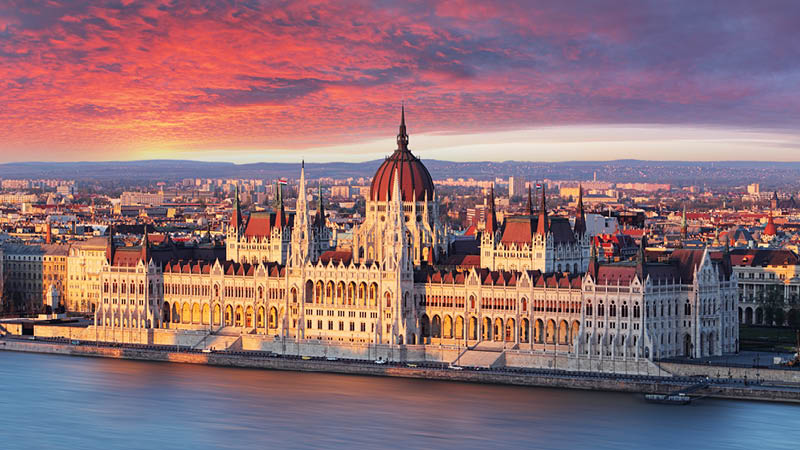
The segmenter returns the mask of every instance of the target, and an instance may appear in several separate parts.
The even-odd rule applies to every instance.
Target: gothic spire
[[[640,278],[643,283],[646,276],[646,256],[645,249],[647,245],[647,239],[645,234],[643,234],[641,239],[640,246],[637,256],[637,274]]]
[[[114,244],[114,231],[113,224],[110,224],[107,231],[108,238],[106,250],[106,256],[109,262],[113,266],[115,249]]]
[[[587,271],[596,279],[598,266],[597,249],[595,241],[595,238],[591,238],[591,249],[590,258]]]
[[[401,121],[397,138],[398,150],[404,151],[408,151],[408,146],[409,138],[407,134],[404,113],[404,104],[401,107]]]
[[[582,185],[579,185],[579,193],[575,220],[574,231],[577,235],[582,236],[586,233],[586,221],[583,203],[582,198]]]
[[[277,219],[278,225],[282,228],[286,226],[286,216],[284,206],[282,191],[282,185],[280,181],[276,183],[276,192],[275,190]]]
[[[239,194],[239,186],[237,181],[235,190],[235,194],[233,206],[234,211],[233,212],[233,216],[231,221],[231,225],[237,232],[242,225],[242,216],[240,207]]]
[[[149,238],[147,226],[147,222],[143,226],[144,230],[143,231],[143,236],[141,246],[141,258],[144,264],[147,265],[149,260]]]
[[[485,232],[492,235],[497,231],[497,220],[495,212],[495,202],[494,195],[493,184],[491,184],[490,189],[490,196],[489,200],[488,209],[485,216]]]
[[[532,196],[532,190],[531,185],[529,182],[528,189],[527,210],[527,212],[528,216],[532,219],[533,215]]]
[[[546,207],[546,200],[545,185],[546,184],[542,183],[542,191],[541,202],[538,217],[537,230],[537,234],[544,236],[549,232],[549,227],[547,214]]]
[[[686,206],[684,202],[683,208],[681,224],[681,237],[682,239],[686,239],[688,234],[688,228],[686,216]]]
[[[318,180],[317,208],[316,215],[316,223],[317,227],[321,229],[325,226],[325,217],[323,201],[322,196],[321,181]]]

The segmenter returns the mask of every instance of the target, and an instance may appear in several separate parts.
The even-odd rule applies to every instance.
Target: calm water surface
[[[647,405],[636,395],[527,388],[323,374],[267,371],[17,353],[0,351],[0,440],[4,448],[57,449],[107,449],[130,448],[164,449],[243,448],[551,448],[626,448],[733,449],[800,448],[800,407],[795,405],[703,399],[690,406]]]

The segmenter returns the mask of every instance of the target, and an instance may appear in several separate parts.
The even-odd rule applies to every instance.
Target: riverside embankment
[[[0,350],[65,355],[193,364],[260,369],[311,372],[322,372],[355,375],[397,377],[478,383],[637,393],[670,393],[697,383],[697,378],[679,377],[618,376],[595,373],[572,373],[553,371],[513,369],[474,370],[466,369],[456,370],[445,367],[414,367],[407,364],[378,364],[363,362],[317,359],[288,358],[248,352],[219,352],[209,353],[114,346],[81,345],[13,339],[0,339]],[[746,385],[718,380],[692,393],[697,396],[750,400],[800,402],[800,386]]]

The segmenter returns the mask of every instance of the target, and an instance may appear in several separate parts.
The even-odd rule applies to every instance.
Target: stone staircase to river
[[[485,341],[477,344],[473,347],[463,351],[456,360],[451,363],[455,365],[467,367],[492,368],[505,367],[505,352],[506,348],[502,342],[497,342]]]

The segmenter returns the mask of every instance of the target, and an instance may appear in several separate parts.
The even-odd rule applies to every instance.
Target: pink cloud
[[[466,0],[455,2],[410,2],[380,8],[369,2],[291,2],[280,4],[230,6],[219,2],[126,2],[111,8],[102,2],[12,2],[0,10],[0,125],[4,132],[3,152],[25,150],[42,159],[103,159],[109,150],[132,152],[146,148],[290,148],[353,141],[392,133],[400,100],[409,103],[414,132],[470,132],[560,124],[615,123],[676,123],[766,127],[794,127],[800,117],[796,91],[800,60],[797,29],[786,25],[800,14],[791,4],[777,12],[739,2],[720,10],[691,3],[671,3],[657,10],[637,2],[618,8],[597,7],[597,2],[529,5]],[[742,35],[758,36],[761,40],[740,39]]]

